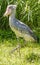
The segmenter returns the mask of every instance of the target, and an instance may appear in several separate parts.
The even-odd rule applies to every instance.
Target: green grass
[[[20,56],[18,51],[17,49],[14,53],[10,53],[13,48],[15,48],[18,42],[17,41],[15,38],[16,37],[12,35],[15,35],[10,31],[4,31],[0,30],[0,65],[40,65],[40,43],[27,43],[26,46],[21,48],[20,51]],[[21,41],[22,43],[24,42],[22,41]]]

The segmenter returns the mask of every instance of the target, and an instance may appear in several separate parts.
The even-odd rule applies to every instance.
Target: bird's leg
[[[16,48],[15,46],[15,48],[11,50],[11,53],[15,52],[19,47],[18,45]]]
[[[19,39],[17,37],[18,46],[17,44],[17,48],[16,46],[12,51],[11,49],[11,53],[16,52],[14,51],[18,50],[20,56],[20,46]]]
[[[19,38],[17,37],[18,46],[18,50],[17,50],[19,53],[20,56],[20,50],[21,46],[19,42]]]

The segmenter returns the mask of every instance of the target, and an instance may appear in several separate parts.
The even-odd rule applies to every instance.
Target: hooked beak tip
[[[4,17],[7,15],[4,13],[3,16]]]
[[[5,17],[5,14],[2,16]]]
[[[4,12],[3,17],[7,17],[7,13],[5,13]]]

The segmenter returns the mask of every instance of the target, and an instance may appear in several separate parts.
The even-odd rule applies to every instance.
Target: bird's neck
[[[15,18],[16,10],[15,10],[11,13],[10,17],[14,19]]]
[[[15,14],[14,13],[10,15],[11,20],[13,18],[14,19],[15,18]]]

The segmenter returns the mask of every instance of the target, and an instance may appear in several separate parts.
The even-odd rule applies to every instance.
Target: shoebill
[[[33,41],[31,42],[37,41],[37,39],[36,34],[35,36],[33,32],[29,27],[29,26],[25,24],[17,19],[16,19],[15,15],[16,11],[16,7],[18,6],[15,5],[8,5],[5,13],[4,12],[4,16],[9,16],[9,25],[12,30],[13,31],[14,31],[18,39],[18,37],[23,37],[25,41]]]

